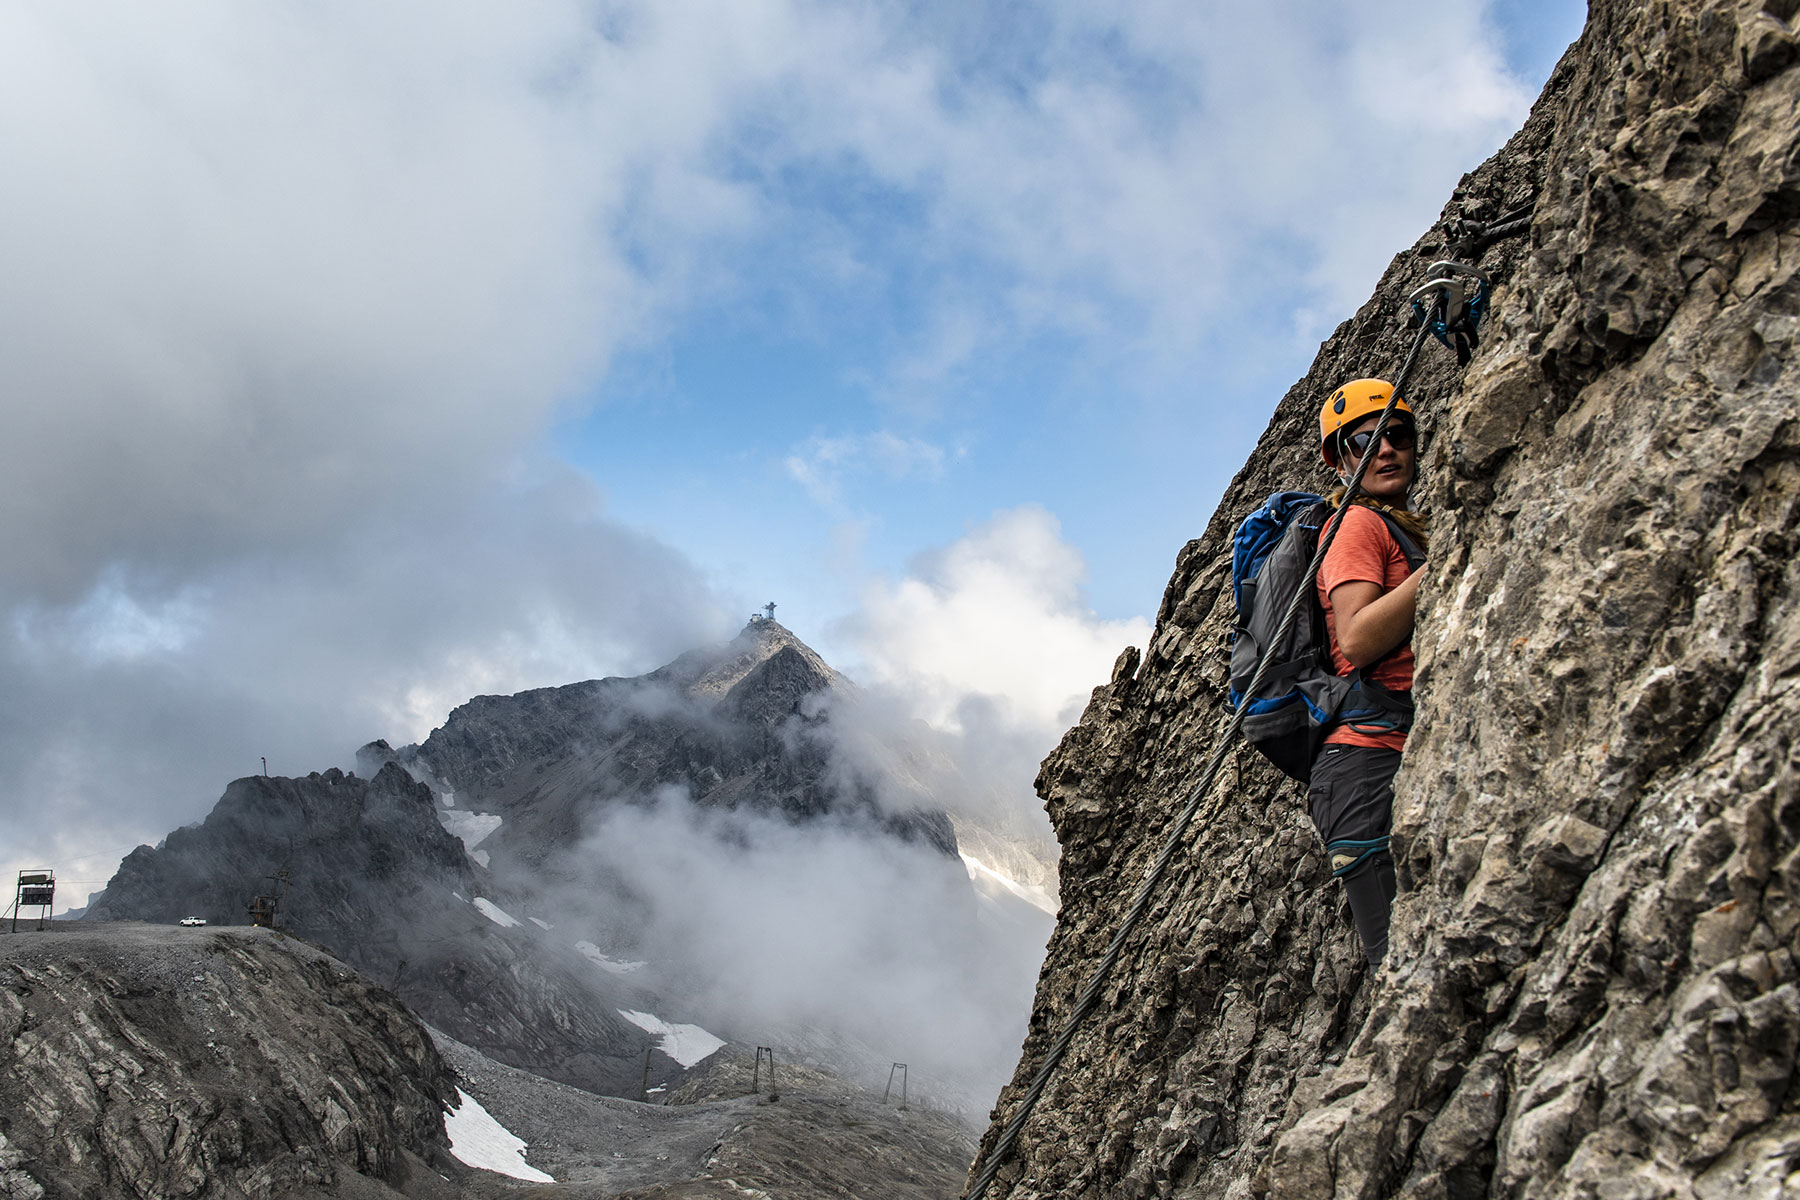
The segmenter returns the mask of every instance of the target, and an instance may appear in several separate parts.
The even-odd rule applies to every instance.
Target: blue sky
[[[1405,5],[1385,0],[1107,5],[536,0],[503,8],[445,3],[186,4],[175,17],[120,3],[0,11],[0,393],[10,435],[0,446],[0,775],[13,786],[0,825],[15,865],[96,862],[204,814],[228,780],[268,760],[282,774],[342,764],[363,740],[420,738],[467,696],[648,669],[699,642],[726,637],[762,602],[840,667],[955,736],[979,726],[1011,757],[969,765],[1035,815],[1031,771],[1125,643],[1143,640],[1177,549],[1200,528],[1278,398],[1391,257],[1431,223],[1453,184],[1511,134],[1585,14],[1577,3]]]
[[[998,510],[1028,504],[1046,508],[1089,564],[1087,593],[1100,616],[1122,618],[1153,612],[1177,548],[1199,529],[1278,398],[1392,253],[1426,227],[1458,175],[1499,145],[1581,24],[1584,5],[1540,3],[1464,8],[1452,29],[1487,76],[1470,90],[1512,86],[1514,94],[1453,116],[1427,153],[1373,135],[1353,162],[1361,179],[1400,174],[1410,185],[1394,203],[1368,211],[1332,178],[1294,177],[1320,212],[1322,232],[1357,238],[1339,275],[1317,277],[1315,241],[1306,227],[1247,228],[1255,253],[1219,265],[1227,294],[1180,313],[1181,300],[1095,273],[1077,290],[1086,328],[1024,327],[1006,319],[1007,290],[1033,274],[1030,265],[943,245],[944,189],[928,176],[908,188],[846,152],[746,170],[773,207],[786,209],[755,242],[726,249],[732,277],[722,292],[677,315],[647,347],[626,347],[582,407],[552,433],[555,451],[603,484],[612,514],[687,548],[726,593],[748,600],[768,593],[829,648],[832,618],[854,607],[863,575],[904,575],[911,554],[950,542]],[[969,56],[942,86],[981,103],[998,94],[1029,110],[1035,90],[1056,87],[1064,70],[1138,110],[1133,132],[1154,137],[1156,123],[1207,122],[1205,100],[1175,77],[1180,58],[1122,51],[1091,31],[1087,49],[1103,66],[1033,49],[1056,36],[1038,22],[1016,47]],[[933,366],[934,316],[961,303],[983,314]],[[800,247],[822,227],[858,269],[846,279],[817,269]],[[811,448],[842,455],[810,489],[788,462]],[[1196,165],[1196,189],[1234,178],[1230,156]],[[891,439],[884,452],[855,444],[874,435]],[[1409,71],[1400,63],[1393,86],[1406,88]],[[1154,153],[1133,168],[1167,167]],[[1173,253],[1205,257],[1184,241]],[[1279,159],[1279,142],[1256,150]]]

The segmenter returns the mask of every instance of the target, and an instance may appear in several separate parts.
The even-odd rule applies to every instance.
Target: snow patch
[[[726,1044],[724,1040],[713,1035],[696,1025],[668,1023],[651,1014],[627,1010],[618,1010],[625,1019],[661,1039],[657,1048],[684,1067],[693,1067]]]
[[[484,850],[476,850],[469,853],[471,858],[485,869],[489,866],[490,857],[488,852]]]
[[[550,931],[553,927],[546,922],[536,917],[527,917],[531,922],[546,931]]]
[[[458,1087],[459,1107],[444,1114],[444,1126],[452,1154],[465,1165],[532,1182],[556,1182],[554,1177],[530,1165],[522,1156],[527,1144],[500,1124],[474,1099]]]
[[[967,854],[960,854],[961,858],[972,881],[980,887],[997,887],[1053,917],[1057,915],[1059,905],[1056,897],[1040,886],[1023,884],[1009,877],[978,859]]]
[[[480,814],[458,809],[444,809],[437,813],[441,823],[446,830],[463,842],[466,850],[473,850],[502,824],[502,818],[496,814]]]
[[[487,918],[504,928],[518,927],[521,923],[485,898],[478,898],[473,901],[474,906]]]
[[[648,965],[641,961],[626,961],[613,959],[603,954],[595,944],[585,941],[580,941],[575,944],[578,951],[596,965],[614,974],[625,974],[636,971]]]

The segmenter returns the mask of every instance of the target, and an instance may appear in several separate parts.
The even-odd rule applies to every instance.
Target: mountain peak
[[[715,703],[766,662],[787,650],[804,660],[820,689],[842,685],[844,678],[790,630],[772,618],[753,618],[731,642],[690,651],[643,678],[674,686],[686,696]]]

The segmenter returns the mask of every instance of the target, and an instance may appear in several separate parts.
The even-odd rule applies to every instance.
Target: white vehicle
[[[189,916],[181,919],[179,923],[181,926],[196,927],[205,926],[207,923],[205,919],[197,916]]]

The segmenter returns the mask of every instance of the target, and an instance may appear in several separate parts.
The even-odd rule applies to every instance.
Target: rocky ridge
[[[84,919],[93,922],[127,919],[169,924],[194,914],[214,925],[244,925],[250,896],[282,889],[280,928],[321,944],[399,995],[429,1022],[510,1062],[595,1091],[623,1091],[637,1087],[652,1037],[619,1017],[617,1009],[645,1007],[640,994],[531,925],[504,929],[470,902],[491,889],[460,843],[439,821],[435,796],[398,766],[388,763],[367,780],[335,769],[303,778],[251,777],[232,782],[204,823],[172,832],[161,848],[140,847],[129,856]],[[286,870],[285,885],[272,877]]]
[[[1456,220],[1488,220],[1535,200],[1529,234],[1491,246],[1480,262],[1499,282],[1481,348],[1466,372],[1433,346],[1408,390],[1427,432],[1421,483],[1433,533],[1415,637],[1419,718],[1399,781],[1394,840],[1403,881],[1388,964],[1369,980],[1297,788],[1241,747],[1189,831],[1179,861],[989,1194],[1014,1197],[1717,1197],[1800,1193],[1800,1115],[1792,1080],[1800,1028],[1800,769],[1791,732],[1800,721],[1800,425],[1794,343],[1800,331],[1800,47],[1793,1],[1599,0],[1519,135],[1458,187],[1439,228],[1391,264],[1370,301],[1337,331],[1288,395],[1202,536],[1182,550],[1147,651],[1127,650],[1037,780],[1062,844],[1061,909],[1019,1069],[982,1147],[990,1147],[1103,946],[1223,726],[1230,528],[1272,490],[1328,484],[1313,450],[1318,402],[1345,378],[1394,372],[1412,336],[1397,317]]]
[[[244,923],[250,896],[276,890],[275,874],[286,872],[280,928],[319,942],[392,990],[438,1029],[503,1063],[603,1095],[638,1097],[648,1061],[651,1085],[673,1086],[688,1067],[634,1020],[704,1026],[706,1035],[778,1045],[794,1054],[839,1049],[838,1070],[906,1055],[824,1026],[830,1004],[788,988],[752,1012],[734,993],[746,983],[735,947],[690,947],[686,926],[656,921],[665,874],[708,863],[727,873],[756,837],[806,843],[808,828],[904,871],[916,915],[898,935],[948,942],[973,959],[979,945],[1042,945],[1045,914],[996,885],[978,895],[958,859],[949,819],[922,804],[922,789],[886,779],[904,765],[869,753],[842,753],[832,735],[851,686],[783,626],[759,619],[732,642],[688,653],[655,673],[470,700],[420,747],[371,743],[358,754],[358,774],[331,770],[298,779],[254,777],[233,782],[205,821],[131,854],[87,914],[88,920],[205,918],[214,925]],[[958,1077],[955,1107],[985,1105],[1001,1063],[986,1060],[980,1090]],[[656,871],[627,874],[652,844],[662,849]],[[863,1035],[885,1015],[844,1016]],[[807,914],[830,937],[834,912]],[[764,953],[759,979],[785,969]],[[686,861],[667,847],[703,842]],[[1010,971],[1013,987],[1034,963]],[[670,818],[647,828],[644,813]]]
[[[823,700],[850,692],[848,682],[786,628],[772,620],[757,620],[730,643],[689,652],[664,667],[640,677],[603,679],[503,696],[482,696],[460,705],[424,743],[395,751],[369,746],[370,761],[397,760],[442,792],[501,816],[504,824],[482,847],[500,860],[512,856],[521,867],[542,868],[549,850],[580,839],[597,813],[620,800],[645,799],[666,788],[678,788],[702,808],[733,809],[743,805],[801,821],[827,816],[867,820],[904,839],[919,839],[952,856],[957,844],[946,817],[930,809],[891,816],[876,801],[871,782],[832,771],[830,744],[807,732],[823,732]]]
[[[964,1125],[913,1100],[906,1109],[876,1092],[783,1060],[777,1100],[765,1073],[753,1090],[747,1055],[724,1051],[684,1085],[672,1103],[645,1103],[594,1095],[506,1066],[418,1021],[391,993],[316,947],[274,931],[58,921],[48,929],[0,938],[0,1195],[11,1200],[89,1200],[96,1197],[188,1197],[205,1200],[317,1197],[339,1200],[489,1200],[522,1195],[598,1200],[773,1194],[803,1200],[850,1195],[883,1200],[931,1200],[953,1192],[973,1145]],[[445,1112],[465,1107],[464,1094],[527,1146],[527,1163],[557,1181],[533,1185],[471,1167]]]
[[[288,1194],[449,1200],[461,1194],[444,1177],[466,1174],[448,1155],[441,1110],[457,1103],[454,1083],[422,1024],[357,973],[305,944],[253,929],[220,931],[110,924],[0,937],[0,1112],[0,1195],[26,1200],[111,1196],[266,1197]]]

